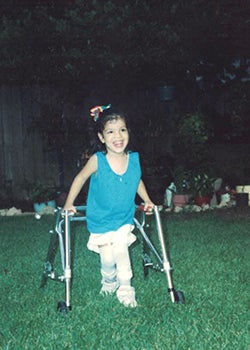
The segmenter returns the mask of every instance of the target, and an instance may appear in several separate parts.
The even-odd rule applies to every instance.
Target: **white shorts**
[[[118,230],[115,231],[111,231],[101,234],[90,233],[90,236],[87,244],[87,248],[92,251],[99,253],[99,247],[104,245],[113,244],[117,242],[125,242],[129,246],[136,241],[136,237],[132,232],[135,226],[128,224],[121,226]]]

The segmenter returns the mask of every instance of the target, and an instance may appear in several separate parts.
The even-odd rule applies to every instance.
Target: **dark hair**
[[[102,134],[105,128],[106,123],[113,120],[123,119],[127,127],[127,128],[129,132],[128,121],[126,115],[122,112],[118,110],[111,107],[112,108],[107,109],[100,113],[98,120],[96,121],[94,126],[95,136],[96,142],[95,140],[95,145],[93,150],[94,152],[100,150],[106,151],[105,144],[102,144],[99,139],[97,135],[98,133]],[[128,146],[125,151],[126,153],[128,150]]]
[[[119,119],[123,119],[126,125],[127,125],[127,120],[126,115],[122,112],[111,107],[111,108],[108,109],[101,112],[97,122],[95,122],[95,129],[96,133],[103,133],[106,123],[110,121]]]

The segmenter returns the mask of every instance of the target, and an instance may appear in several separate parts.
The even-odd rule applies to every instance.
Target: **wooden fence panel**
[[[57,92],[53,87],[34,85],[36,86],[16,86],[2,85],[0,88],[0,197],[11,196],[18,198],[24,198],[27,192],[25,185],[38,182],[45,184],[49,184],[57,186],[61,185],[61,181],[60,174],[61,170],[59,166],[58,155],[56,149],[50,149],[37,130],[30,128],[33,118],[41,115],[42,107],[46,104],[54,107],[57,100]],[[63,156],[65,187],[69,186],[78,169],[76,165],[84,150],[76,147],[74,138],[72,141],[72,145],[68,145]],[[74,121],[74,116],[82,115],[82,106],[71,106],[68,100],[69,117]],[[88,110],[85,106],[85,111],[84,115],[88,115]],[[92,104],[86,103],[86,107]]]
[[[0,195],[22,197],[25,195],[24,190],[26,182],[30,183],[40,181],[46,182],[48,178],[55,178],[55,166],[51,165],[46,156],[43,141],[37,131],[33,130],[29,130],[32,118],[40,112],[40,105],[38,102],[42,103],[44,98],[48,97],[49,93],[48,88],[42,88],[38,86],[27,87],[13,86],[1,86],[0,89],[0,184],[1,188]]]

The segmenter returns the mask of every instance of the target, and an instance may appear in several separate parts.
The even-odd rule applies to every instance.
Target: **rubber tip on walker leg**
[[[71,305],[69,306],[66,305],[65,301],[59,301],[57,307],[57,311],[61,313],[67,313],[67,311],[71,311],[72,309]]]

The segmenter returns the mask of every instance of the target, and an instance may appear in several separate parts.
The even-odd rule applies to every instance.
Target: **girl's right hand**
[[[74,205],[65,205],[62,210],[62,211],[66,211],[66,210],[70,212],[76,213],[77,211]]]

